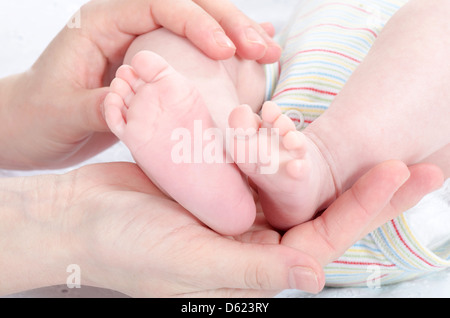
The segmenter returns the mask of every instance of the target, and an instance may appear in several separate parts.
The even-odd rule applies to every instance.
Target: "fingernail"
[[[280,51],[281,53],[283,49],[282,48],[278,43],[272,40],[270,44],[268,45],[272,48],[274,48]]]
[[[260,44],[264,46],[267,46],[266,42],[264,40],[260,34],[254,29],[253,28],[249,28],[246,30],[246,34],[247,40],[248,42]]]
[[[295,289],[300,290],[311,293],[317,293],[321,290],[316,273],[312,269],[296,266],[298,267],[292,267],[289,272],[289,284],[291,289]]]
[[[214,33],[214,37],[217,44],[222,47],[237,49],[236,48],[234,44],[226,35],[223,31],[217,31]]]

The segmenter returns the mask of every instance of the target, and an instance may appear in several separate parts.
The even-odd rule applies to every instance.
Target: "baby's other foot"
[[[267,219],[272,226],[282,230],[286,230],[296,225],[312,219],[317,212],[326,207],[335,196],[335,188],[333,178],[327,163],[314,143],[302,133],[297,131],[291,119],[282,114],[278,106],[272,102],[266,102],[263,107],[261,118],[257,115],[246,105],[238,107],[230,114],[229,123],[230,127],[234,129],[236,137],[230,147],[232,155],[240,169],[251,179],[258,189],[261,204]],[[247,156],[242,156],[243,152],[247,152]]]
[[[198,148],[198,137],[201,145],[206,130],[214,128],[214,124],[198,91],[189,81],[178,73],[161,57],[149,51],[140,51],[133,59],[130,66],[122,66],[117,72],[116,77],[111,85],[111,93],[105,98],[105,117],[110,128],[123,143],[129,148],[137,163],[160,188],[211,228],[223,234],[230,235],[240,234],[251,226],[255,217],[255,206],[253,197],[238,168],[232,163],[221,162],[207,163],[195,160],[190,154],[192,149],[199,150],[202,157],[204,147]],[[179,143],[184,143],[186,153],[180,154]],[[178,156],[188,155],[187,160],[180,162]],[[220,155],[225,157],[225,151]]]

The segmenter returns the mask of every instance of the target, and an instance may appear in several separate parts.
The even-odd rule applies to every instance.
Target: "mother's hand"
[[[0,248],[3,256],[0,260],[0,294],[9,294],[25,290],[66,283],[68,265],[77,264],[81,270],[81,284],[112,289],[132,296],[143,297],[160,297],[187,296],[191,297],[230,296],[236,297],[272,295],[274,290],[289,288],[295,273],[301,283],[295,286],[311,292],[319,292],[322,284],[314,273],[321,275],[321,266],[310,257],[289,247],[279,245],[279,234],[270,230],[255,231],[236,239],[219,235],[205,226],[178,204],[162,194],[136,165],[124,163],[113,163],[88,166],[60,176],[41,176],[13,179],[0,179],[0,197],[2,204],[0,211]]]
[[[79,221],[71,233],[76,235],[68,241],[79,242],[78,246],[84,246],[78,257],[85,274],[85,281],[93,285],[118,290],[133,296],[164,296],[215,297],[272,296],[284,289],[295,288],[314,293],[319,292],[324,284],[323,266],[343,254],[347,248],[372,230],[416,204],[423,196],[442,185],[443,180],[441,171],[431,165],[418,165],[408,169],[402,162],[392,161],[377,166],[363,177],[320,216],[314,220],[292,229],[281,238],[278,233],[264,226],[264,218],[258,220],[263,226],[256,226],[250,231],[239,237],[233,238],[220,236],[206,227],[180,206],[163,195],[134,164],[112,164],[86,167],[71,175],[73,182],[70,204],[61,216],[74,218]]]
[[[268,26],[263,27],[252,21],[227,0],[91,0],[81,8],[76,23],[71,24],[72,28],[66,27],[58,34],[29,71],[0,81],[0,113],[3,124],[0,128],[0,166],[15,169],[57,168],[73,165],[99,152],[117,140],[110,134],[102,113],[102,103],[115,72],[122,62],[126,50],[136,36],[164,27],[189,39],[210,57],[217,59],[228,59],[236,53],[243,57],[272,63],[280,57],[281,49],[264,30],[274,31]]]
[[[407,168],[403,163],[396,161],[390,161],[377,166],[357,181],[354,186],[340,197],[320,216],[312,221],[305,223],[293,228],[285,234],[281,242],[284,245],[292,247],[313,256],[323,267],[340,257],[349,247],[369,233],[390,220],[416,205],[424,196],[442,186],[444,180],[442,171],[435,166],[427,164],[420,164]]]
[[[320,292],[324,285],[323,266],[337,257],[362,236],[416,203],[423,196],[441,185],[443,181],[441,172],[432,166],[419,165],[409,169],[399,162],[389,162],[376,167],[362,178],[320,216],[287,232],[283,237],[267,226],[262,214],[252,230],[236,238],[224,237],[210,230],[180,206],[163,195],[135,164],[117,163],[87,166],[61,176],[44,176],[0,180],[0,191],[3,207],[0,211],[0,248],[4,256],[0,262],[0,293],[6,294],[34,288],[66,283],[68,266],[75,263],[81,268],[81,284],[112,289],[132,296],[147,297],[187,296],[192,297],[241,297],[272,296],[284,289],[299,289],[314,293]]]

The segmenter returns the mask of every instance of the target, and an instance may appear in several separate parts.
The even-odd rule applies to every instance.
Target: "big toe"
[[[152,52],[148,51],[140,51],[132,58],[131,65],[136,72],[139,77],[146,82],[153,82],[158,80],[162,76],[175,72],[172,67],[168,64],[166,60],[160,56]]]
[[[256,115],[248,105],[242,105],[235,108],[230,114],[228,122],[230,127],[234,129],[252,129],[257,130],[260,126],[261,122],[258,115]]]

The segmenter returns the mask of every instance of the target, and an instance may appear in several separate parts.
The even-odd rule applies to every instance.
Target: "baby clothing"
[[[340,1],[324,0],[299,0],[298,6],[288,25],[277,39],[284,50],[279,63],[266,66],[266,75],[267,80],[266,99],[274,101],[294,122],[299,130],[303,129],[322,114],[328,107],[347,81],[350,76],[367,54],[385,24],[401,6],[409,0],[344,0]]]
[[[327,109],[353,72],[368,53],[375,40],[387,22],[408,0],[300,0],[297,8],[290,22],[278,39],[283,49],[283,54],[279,62],[265,67],[266,73],[266,100],[271,100],[278,104],[284,113],[293,120],[298,130],[304,129]],[[415,208],[376,230],[358,242],[341,257],[325,268],[328,286],[376,286],[403,281],[450,267],[450,179],[443,189],[428,196]],[[429,221],[424,225],[424,219]]]

